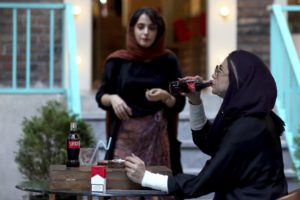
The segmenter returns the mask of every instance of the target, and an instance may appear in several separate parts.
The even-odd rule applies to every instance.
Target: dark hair
[[[135,11],[131,16],[129,24],[130,31],[134,31],[134,27],[137,22],[139,18],[142,14],[146,14],[149,17],[153,24],[155,24],[157,27],[157,35],[153,45],[155,45],[158,40],[164,33],[166,29],[165,27],[165,23],[163,18],[158,11],[152,8],[148,7],[142,7]]]

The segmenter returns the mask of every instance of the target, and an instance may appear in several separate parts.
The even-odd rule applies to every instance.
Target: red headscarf
[[[110,54],[107,58],[105,64],[109,59],[114,58],[120,58],[132,61],[138,61],[153,60],[163,55],[168,54],[172,54],[174,53],[167,49],[165,49],[165,32],[162,33],[164,34],[161,34],[160,38],[156,39],[154,45],[148,48],[144,48],[140,46],[137,42],[135,38],[134,31],[134,27],[129,26],[127,30],[126,39],[126,49],[118,50]]]

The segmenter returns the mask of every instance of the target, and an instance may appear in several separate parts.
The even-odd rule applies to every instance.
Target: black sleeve
[[[108,107],[104,105],[101,103],[101,99],[104,94],[115,94],[117,93],[118,75],[118,60],[112,59],[105,64],[105,69],[101,85],[98,89],[97,93],[96,94],[96,102],[97,102],[99,107],[105,110],[110,111],[112,107]]]
[[[211,128],[212,124],[208,119],[206,123],[201,130],[191,130],[192,132],[192,136],[194,144],[199,148],[202,152],[211,156],[211,151],[208,145],[207,144],[206,139],[207,135],[209,132]]]
[[[178,113],[182,111],[184,109],[185,101],[185,97],[180,95],[176,95],[178,96],[174,96],[176,100],[175,105],[171,108],[167,107],[169,106],[164,105],[165,113],[166,117],[168,121],[168,134],[170,147],[170,151],[171,167],[173,175],[177,174],[182,173],[181,154],[181,142],[177,140],[178,132],[178,119],[179,115]],[[167,66],[171,68],[173,68],[167,72],[168,78],[168,83],[177,80],[182,77],[178,61],[175,55],[171,54],[168,57],[168,62]],[[169,92],[169,88],[167,84],[167,89]]]
[[[180,68],[179,63],[176,56],[172,54],[171,53],[168,57],[168,62],[169,62],[168,66],[173,69],[169,70],[169,82],[177,80],[182,77],[182,74]],[[174,96],[176,100],[175,105],[171,108],[170,108],[166,106],[166,110],[172,114],[181,112],[184,108],[186,99],[185,96],[180,95],[176,95]]]
[[[180,174],[173,177],[169,177],[168,182],[168,189],[170,193],[187,198],[193,198],[208,194],[215,191],[225,189],[231,185],[234,181],[235,174],[234,174],[230,157],[234,157],[234,148],[228,146],[225,148],[220,150],[212,159],[208,160],[203,168],[200,173],[196,176],[192,175]]]
[[[205,165],[201,171],[197,176],[193,175],[180,174],[172,177],[170,176],[168,179],[168,189],[169,193],[183,197],[188,198],[193,198],[205,195],[212,192],[218,191],[231,190],[237,183],[243,175],[247,169],[249,172],[249,166],[252,167],[252,165],[248,164],[252,162],[249,155],[253,154],[253,143],[257,143],[257,139],[251,139],[243,141],[241,139],[237,142],[237,135],[242,135],[240,133],[247,131],[249,133],[250,132],[247,127],[242,130],[232,129],[227,132],[224,137],[219,149],[211,159],[207,161]],[[253,132],[258,132],[254,130],[250,130]]]

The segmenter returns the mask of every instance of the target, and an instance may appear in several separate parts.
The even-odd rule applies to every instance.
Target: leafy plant
[[[23,125],[23,136],[18,140],[19,148],[18,152],[16,154],[15,161],[17,162],[19,170],[28,180],[47,180],[49,167],[52,164],[65,164],[67,152],[66,151],[66,143],[71,121],[76,121],[80,135],[81,147],[91,147],[94,143],[91,128],[85,121],[78,119],[76,115],[70,115],[67,111],[66,106],[57,101],[50,101],[38,110],[39,116],[34,116],[30,119],[24,118],[22,125]]]

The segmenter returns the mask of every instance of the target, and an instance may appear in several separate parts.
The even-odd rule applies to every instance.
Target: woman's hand
[[[154,89],[147,90],[145,94],[146,99],[149,101],[162,101],[170,95],[167,91],[159,88],[152,88]]]
[[[110,95],[110,99],[112,107],[117,117],[122,120],[129,119],[129,116],[132,115],[132,111],[131,109],[125,102],[122,98],[117,95]]]
[[[171,107],[175,104],[176,100],[169,92],[160,88],[153,88],[151,89],[146,91],[145,96],[148,101],[161,101],[169,107]]]
[[[190,103],[196,105],[201,104],[202,102],[201,95],[201,91],[197,91],[193,92],[187,93],[182,93],[180,94],[188,97]],[[190,81],[199,80],[203,81],[203,78],[197,75],[195,76],[187,76],[179,79],[179,80],[183,80]]]
[[[132,155],[125,158],[125,170],[129,179],[134,182],[140,184],[142,183],[142,180],[144,176],[145,172],[145,165],[143,161],[138,157],[133,154]]]

